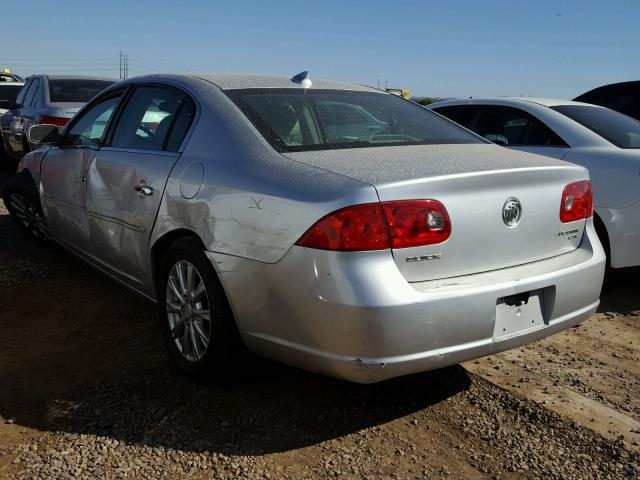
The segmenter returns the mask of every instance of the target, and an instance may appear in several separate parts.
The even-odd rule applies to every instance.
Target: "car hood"
[[[547,157],[515,151],[488,144],[471,144],[441,145],[416,145],[343,149],[284,153],[286,157],[291,159],[355,178],[373,185],[396,183],[420,178],[467,174],[485,171],[543,167],[567,167],[569,163]]]

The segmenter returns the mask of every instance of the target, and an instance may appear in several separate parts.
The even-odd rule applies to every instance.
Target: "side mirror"
[[[34,125],[29,128],[27,136],[28,143],[44,145],[51,144],[56,144],[61,141],[62,137],[58,128],[56,125],[48,124],[41,124],[37,125]]]
[[[14,102],[12,100],[4,99],[2,100],[0,100],[0,109],[7,110],[11,110]]]

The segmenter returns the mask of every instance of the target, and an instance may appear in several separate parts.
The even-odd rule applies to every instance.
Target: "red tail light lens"
[[[41,116],[40,119],[39,123],[42,124],[51,124],[55,125],[59,127],[63,127],[67,124],[70,119],[69,118],[61,117],[45,116]]]
[[[440,202],[433,200],[417,200],[413,201],[404,201],[386,202],[382,204],[388,225],[392,248],[404,248],[441,243],[449,238],[451,231],[451,223],[446,209]]]
[[[353,251],[379,250],[393,248],[402,248],[440,243],[444,241],[450,236],[451,226],[447,211],[441,203],[434,200],[411,200],[364,204],[340,209],[324,217],[305,233],[297,243],[301,246],[326,250]]]
[[[590,181],[582,181],[568,184],[564,189],[561,202],[560,211],[560,220],[564,223],[571,222],[591,217],[593,212],[593,203],[592,186]]]

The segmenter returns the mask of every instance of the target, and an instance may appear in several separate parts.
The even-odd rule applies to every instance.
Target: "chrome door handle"
[[[154,192],[153,188],[145,184],[139,184],[135,186],[135,190],[139,193],[149,196],[151,196]]]

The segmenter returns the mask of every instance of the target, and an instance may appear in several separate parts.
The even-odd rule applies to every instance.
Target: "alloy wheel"
[[[44,217],[35,203],[27,197],[18,193],[12,193],[9,197],[9,206],[17,219],[34,237],[43,240],[50,240],[49,230]]]
[[[172,337],[177,349],[186,360],[193,362],[200,361],[205,355],[211,339],[211,319],[210,304],[205,284],[200,274],[195,266],[186,260],[179,260],[173,265],[167,278],[166,293],[166,305],[167,317]]]

